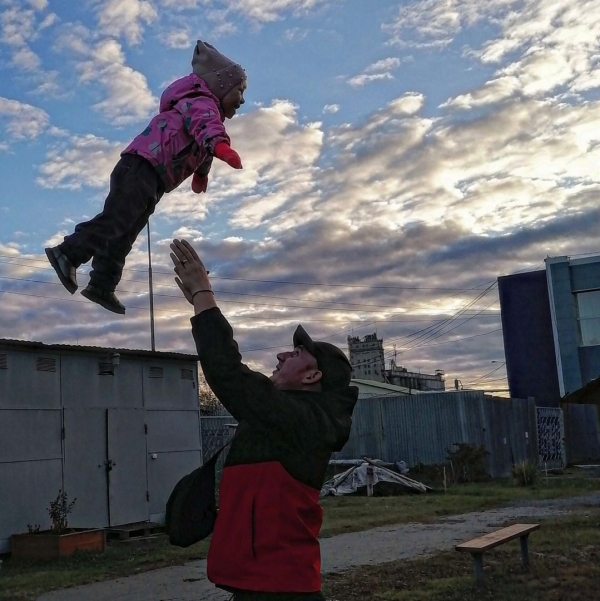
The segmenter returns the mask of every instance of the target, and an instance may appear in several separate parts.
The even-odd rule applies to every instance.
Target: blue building
[[[546,270],[501,277],[498,281],[508,381],[511,397],[516,398],[536,397],[537,406],[557,406],[564,395],[573,392],[600,375],[600,255],[578,259],[563,257],[546,258]]]

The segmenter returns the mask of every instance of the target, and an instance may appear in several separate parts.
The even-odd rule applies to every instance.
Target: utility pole
[[[151,340],[151,350],[155,352],[155,340],[154,317],[153,292],[152,266],[151,259],[151,247],[150,228],[150,224],[148,220],[147,227],[148,253],[149,269],[148,271],[149,275],[149,289],[150,311],[150,318]]]

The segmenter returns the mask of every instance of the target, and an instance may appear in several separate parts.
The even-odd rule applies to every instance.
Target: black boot
[[[45,252],[50,263],[54,269],[60,281],[67,290],[72,294],[74,294],[78,288],[78,285],[76,277],[76,268],[59,248],[60,247],[53,247],[51,248],[46,248]]]
[[[89,284],[81,293],[87,299],[100,305],[104,308],[112,312],[119,314],[125,314],[126,310],[125,306],[120,302],[113,291],[100,288]]]

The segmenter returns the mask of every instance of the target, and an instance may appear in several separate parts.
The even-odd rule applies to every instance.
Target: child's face
[[[240,84],[231,89],[224,97],[221,102],[222,109],[226,119],[232,119],[236,112],[245,101],[243,95],[247,87],[247,80],[245,79],[240,82]]]

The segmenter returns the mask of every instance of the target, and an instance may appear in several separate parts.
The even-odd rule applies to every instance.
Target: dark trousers
[[[321,592],[311,593],[268,593],[239,591],[234,594],[233,599],[235,601],[325,601],[325,597]]]
[[[126,259],[137,237],[146,225],[164,191],[159,175],[148,160],[133,154],[124,154],[113,170],[110,180],[110,189],[102,212],[89,221],[77,225],[73,234],[66,236],[59,248],[76,267],[87,262],[93,257],[90,284],[113,292],[121,278]]]

